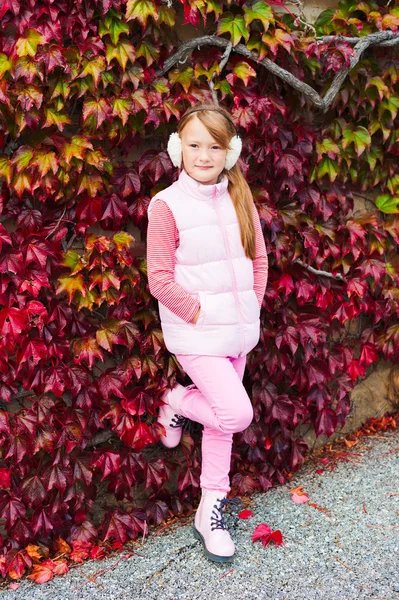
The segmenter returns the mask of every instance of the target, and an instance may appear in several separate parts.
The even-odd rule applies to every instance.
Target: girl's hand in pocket
[[[192,321],[195,325],[197,323],[200,313],[201,308],[200,310],[199,308]]]

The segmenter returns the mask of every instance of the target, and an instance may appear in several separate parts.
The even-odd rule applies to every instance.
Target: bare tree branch
[[[335,36],[331,35],[329,36],[316,37],[316,41],[323,43],[329,42],[333,40],[340,41],[345,41],[351,44],[357,44],[360,40],[367,39],[368,35],[363,38],[353,37],[348,37],[340,35]],[[393,38],[377,43],[372,45],[384,46],[383,47],[399,44],[399,35],[391,37]],[[379,33],[368,34],[374,36],[379,35],[380,31]]]
[[[310,266],[305,263],[300,259],[295,259],[294,262],[299,264],[304,268],[310,272],[317,275],[327,277],[333,279],[339,280],[345,282],[345,281],[344,277],[340,274],[333,275],[332,273],[326,271],[318,270]]]
[[[53,228],[46,237],[47,240],[51,234],[52,235],[57,228],[60,224],[65,214],[66,210],[66,206],[65,206],[63,211],[60,217]]]
[[[378,45],[382,42],[391,39],[394,34],[391,30],[382,32],[374,33],[359,39],[356,43],[354,49],[354,56],[351,57],[349,66],[336,73],[333,82],[324,97],[325,108],[323,107],[324,113],[332,103],[346,77],[349,72],[359,61],[363,52],[369,47],[373,45]],[[399,34],[396,39],[399,43]]]
[[[315,37],[316,35],[316,31],[315,27],[306,21],[305,13],[304,12],[304,8],[302,0],[286,0],[286,4],[287,3],[291,4],[297,7],[298,11],[298,12],[295,16],[296,19],[304,25],[306,31],[307,29],[311,29]]]
[[[391,46],[399,43],[399,34],[395,34],[390,30],[374,33],[361,38],[356,38],[341,36],[326,36],[316,39],[321,43],[330,41],[334,39],[354,43],[354,56],[351,57],[350,66],[337,72],[329,89],[323,97],[313,88],[267,58],[258,61],[258,54],[249,50],[244,44],[238,44],[231,49],[235,52],[248,58],[263,66],[302,94],[316,106],[326,112],[332,103],[348,73],[359,61],[364,51],[371,46]],[[197,47],[199,48],[204,45],[211,45],[226,49],[232,43],[224,38],[213,35],[206,35],[184,42],[176,52],[165,61],[163,68],[156,71],[156,76],[161,76],[168,72],[189,51]]]
[[[228,60],[232,49],[232,44],[230,43],[226,48],[224,53],[222,56],[219,66],[219,74],[221,73],[227,63]],[[219,104],[217,93],[214,89],[214,81],[213,81],[216,75],[216,70],[213,74],[209,83],[209,87],[211,88],[212,96],[215,104],[218,106]]]

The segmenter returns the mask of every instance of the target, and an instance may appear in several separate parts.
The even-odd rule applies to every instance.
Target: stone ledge
[[[393,365],[391,363],[380,360],[371,375],[356,385],[352,391],[351,396],[351,410],[347,417],[345,425],[342,429],[337,429],[329,438],[324,434],[317,438],[313,428],[309,429],[309,425],[302,425],[296,429],[296,433],[302,436],[308,445],[310,450],[318,448],[330,443],[339,437],[344,436],[359,428],[372,417],[380,417],[387,413],[395,413],[398,409],[398,403],[392,395],[388,393],[389,384],[389,380]]]

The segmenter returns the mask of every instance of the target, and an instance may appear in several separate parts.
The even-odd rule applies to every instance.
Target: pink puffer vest
[[[150,220],[152,206],[159,199],[167,203],[174,216],[179,234],[180,244],[176,251],[175,281],[200,301],[201,309],[197,323],[187,323],[158,301],[165,344],[171,353],[238,357],[246,355],[258,343],[260,332],[260,308],[253,287],[254,281],[252,260],[246,257],[241,241],[238,220],[228,189],[228,180],[226,176],[218,184],[206,185],[199,183],[182,170],[177,181],[154,196],[148,207],[148,215]]]

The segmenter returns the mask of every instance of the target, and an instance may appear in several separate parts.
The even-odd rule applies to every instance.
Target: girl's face
[[[180,133],[182,144],[182,150],[183,166],[186,172],[193,178],[202,184],[208,185],[217,183],[218,177],[224,168],[226,159],[227,149],[223,149],[220,145],[211,135],[199,119],[194,115]]]

